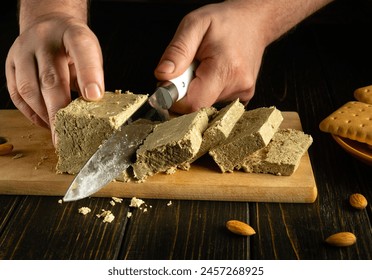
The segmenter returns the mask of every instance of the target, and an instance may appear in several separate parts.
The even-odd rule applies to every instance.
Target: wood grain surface
[[[180,170],[171,175],[158,174],[149,178],[144,183],[127,182],[112,182],[93,196],[104,197],[131,197],[135,196],[145,198],[231,201],[276,202],[308,203],[316,200],[317,190],[308,153],[301,158],[300,166],[292,176],[277,176],[269,174],[251,174],[243,172],[235,172],[222,174],[208,155],[194,163],[189,171]],[[56,174],[55,169],[57,158],[54,148],[51,143],[49,131],[31,124],[18,110],[0,110],[0,117],[4,124],[0,128],[0,132],[15,148],[11,154],[0,157],[0,194],[39,195],[63,196],[74,177],[67,174]],[[298,114],[294,112],[283,112],[284,121],[280,127],[302,129]]]

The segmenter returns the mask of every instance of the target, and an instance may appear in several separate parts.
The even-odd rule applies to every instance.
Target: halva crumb
[[[44,156],[41,156],[39,161],[34,168],[35,170],[39,169],[39,168],[45,161],[46,159],[47,161],[48,157],[47,155],[42,155]]]
[[[91,209],[88,207],[82,207],[78,209],[78,212],[83,215],[86,215],[91,212]]]
[[[21,153],[17,153],[16,155],[11,158],[14,159],[18,159],[23,157],[23,154]]]
[[[122,203],[123,199],[121,198],[116,197],[112,197],[112,200],[116,203]]]
[[[135,197],[134,196],[131,200],[131,202],[129,206],[130,207],[138,208],[145,203],[142,199],[139,199]]]
[[[112,201],[111,199],[110,203],[113,207],[114,205],[115,207],[116,203],[122,203],[123,199],[121,198],[116,197],[112,197]]]
[[[111,223],[114,219],[115,217],[110,210],[108,210],[102,209],[100,214],[96,214],[97,217],[99,218],[103,217],[103,223]]]

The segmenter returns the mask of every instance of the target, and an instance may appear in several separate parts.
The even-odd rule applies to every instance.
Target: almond
[[[353,193],[349,198],[349,202],[351,206],[359,210],[365,209],[368,204],[367,200],[363,195],[358,193]]]
[[[353,233],[349,232],[338,232],[340,233],[336,233],[328,237],[325,241],[328,244],[333,246],[342,247],[350,246],[356,243],[356,237]]]
[[[243,222],[236,220],[230,220],[226,222],[226,228],[233,233],[239,235],[246,236],[250,236],[255,234],[256,233],[254,229],[249,225]]]
[[[5,144],[0,144],[0,156],[5,155],[6,155],[12,152],[13,148],[13,145],[9,143],[3,143]]]

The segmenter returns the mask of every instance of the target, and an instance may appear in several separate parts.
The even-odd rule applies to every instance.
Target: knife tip
[[[63,202],[68,202],[75,201],[78,200],[71,197],[64,196],[62,199]]]

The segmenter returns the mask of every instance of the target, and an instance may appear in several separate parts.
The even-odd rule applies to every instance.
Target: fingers
[[[199,62],[194,80],[190,84],[186,96],[175,104],[171,109],[179,113],[188,113],[198,110],[203,107],[209,107],[218,102],[227,102],[238,99],[246,105],[253,96],[255,88],[256,80],[258,74],[265,45],[260,34],[252,30],[251,26],[244,16],[236,9],[230,9],[230,2],[226,2],[204,6],[188,15],[183,19],[173,39],[165,51],[155,72],[157,79],[169,80],[183,73],[194,58]]]
[[[79,92],[80,92],[84,99],[91,101],[99,100],[104,95],[104,86],[103,63],[102,55],[99,43],[97,38],[91,31],[84,27],[76,26],[64,34],[63,39],[67,52],[74,64],[72,69],[76,73]]]
[[[176,112],[181,114],[193,112],[205,107],[209,107],[216,103],[222,102],[225,103],[238,99],[246,105],[253,95],[254,91],[254,80],[249,81],[248,77],[245,73],[239,74],[239,70],[228,66],[222,55],[216,57],[203,60],[196,71],[196,76],[191,82],[186,96],[175,104],[171,109]],[[238,80],[234,78],[239,77]]]
[[[216,69],[214,67],[214,63],[211,59],[207,59],[202,61],[195,72],[195,77],[190,84],[186,96],[177,102],[173,105],[172,110],[176,112],[181,114],[188,113],[199,110],[201,108],[205,107],[209,107],[215,103],[220,93],[223,89],[223,85],[222,81],[221,76],[216,73]]]
[[[51,130],[53,142],[55,144],[54,130],[55,116],[58,110],[68,105],[71,101],[69,81],[70,81],[69,69],[66,56],[63,49],[58,50],[56,53],[50,52],[50,50],[42,49],[36,53],[37,63],[37,68],[39,72],[39,80],[41,95],[43,99],[43,105],[44,103],[48,114],[48,119]]]
[[[75,92],[78,92],[80,96],[82,96],[81,95],[78,82],[76,77],[77,77],[75,66],[73,62],[71,62],[69,63],[70,81],[70,89]]]
[[[54,133],[54,121],[56,112],[61,108],[65,107],[70,101],[69,76],[69,71],[66,56],[62,49],[52,51],[44,46],[32,53],[18,51],[16,47],[10,51],[6,62],[7,85],[12,100],[16,107],[28,118],[33,122],[41,126],[51,128],[52,136]],[[19,55],[14,55],[14,52]]]
[[[71,100],[70,89],[78,88],[85,99],[90,100],[96,100],[102,97],[104,89],[103,77],[102,56],[98,41],[88,27],[81,25],[76,25],[69,28],[59,37],[46,36],[38,41],[34,40],[32,34],[28,34],[18,37],[9,52],[6,63],[7,84],[11,98],[15,105],[25,116],[38,125],[51,128],[52,136],[54,135],[54,121],[57,111],[67,105]]]
[[[190,65],[194,59],[200,45],[203,39],[205,32],[208,28],[209,22],[208,20],[200,20],[195,13],[190,13],[182,20],[172,40],[166,49],[155,71],[155,75],[158,80],[169,80],[182,74]]]
[[[11,49],[6,60],[5,70],[6,70],[7,85],[10,96],[15,106],[29,119],[36,124],[43,127],[49,128],[49,120],[47,111],[41,96],[39,93],[39,88],[37,74],[35,71],[35,61],[34,57],[24,53],[18,56],[14,56]]]

